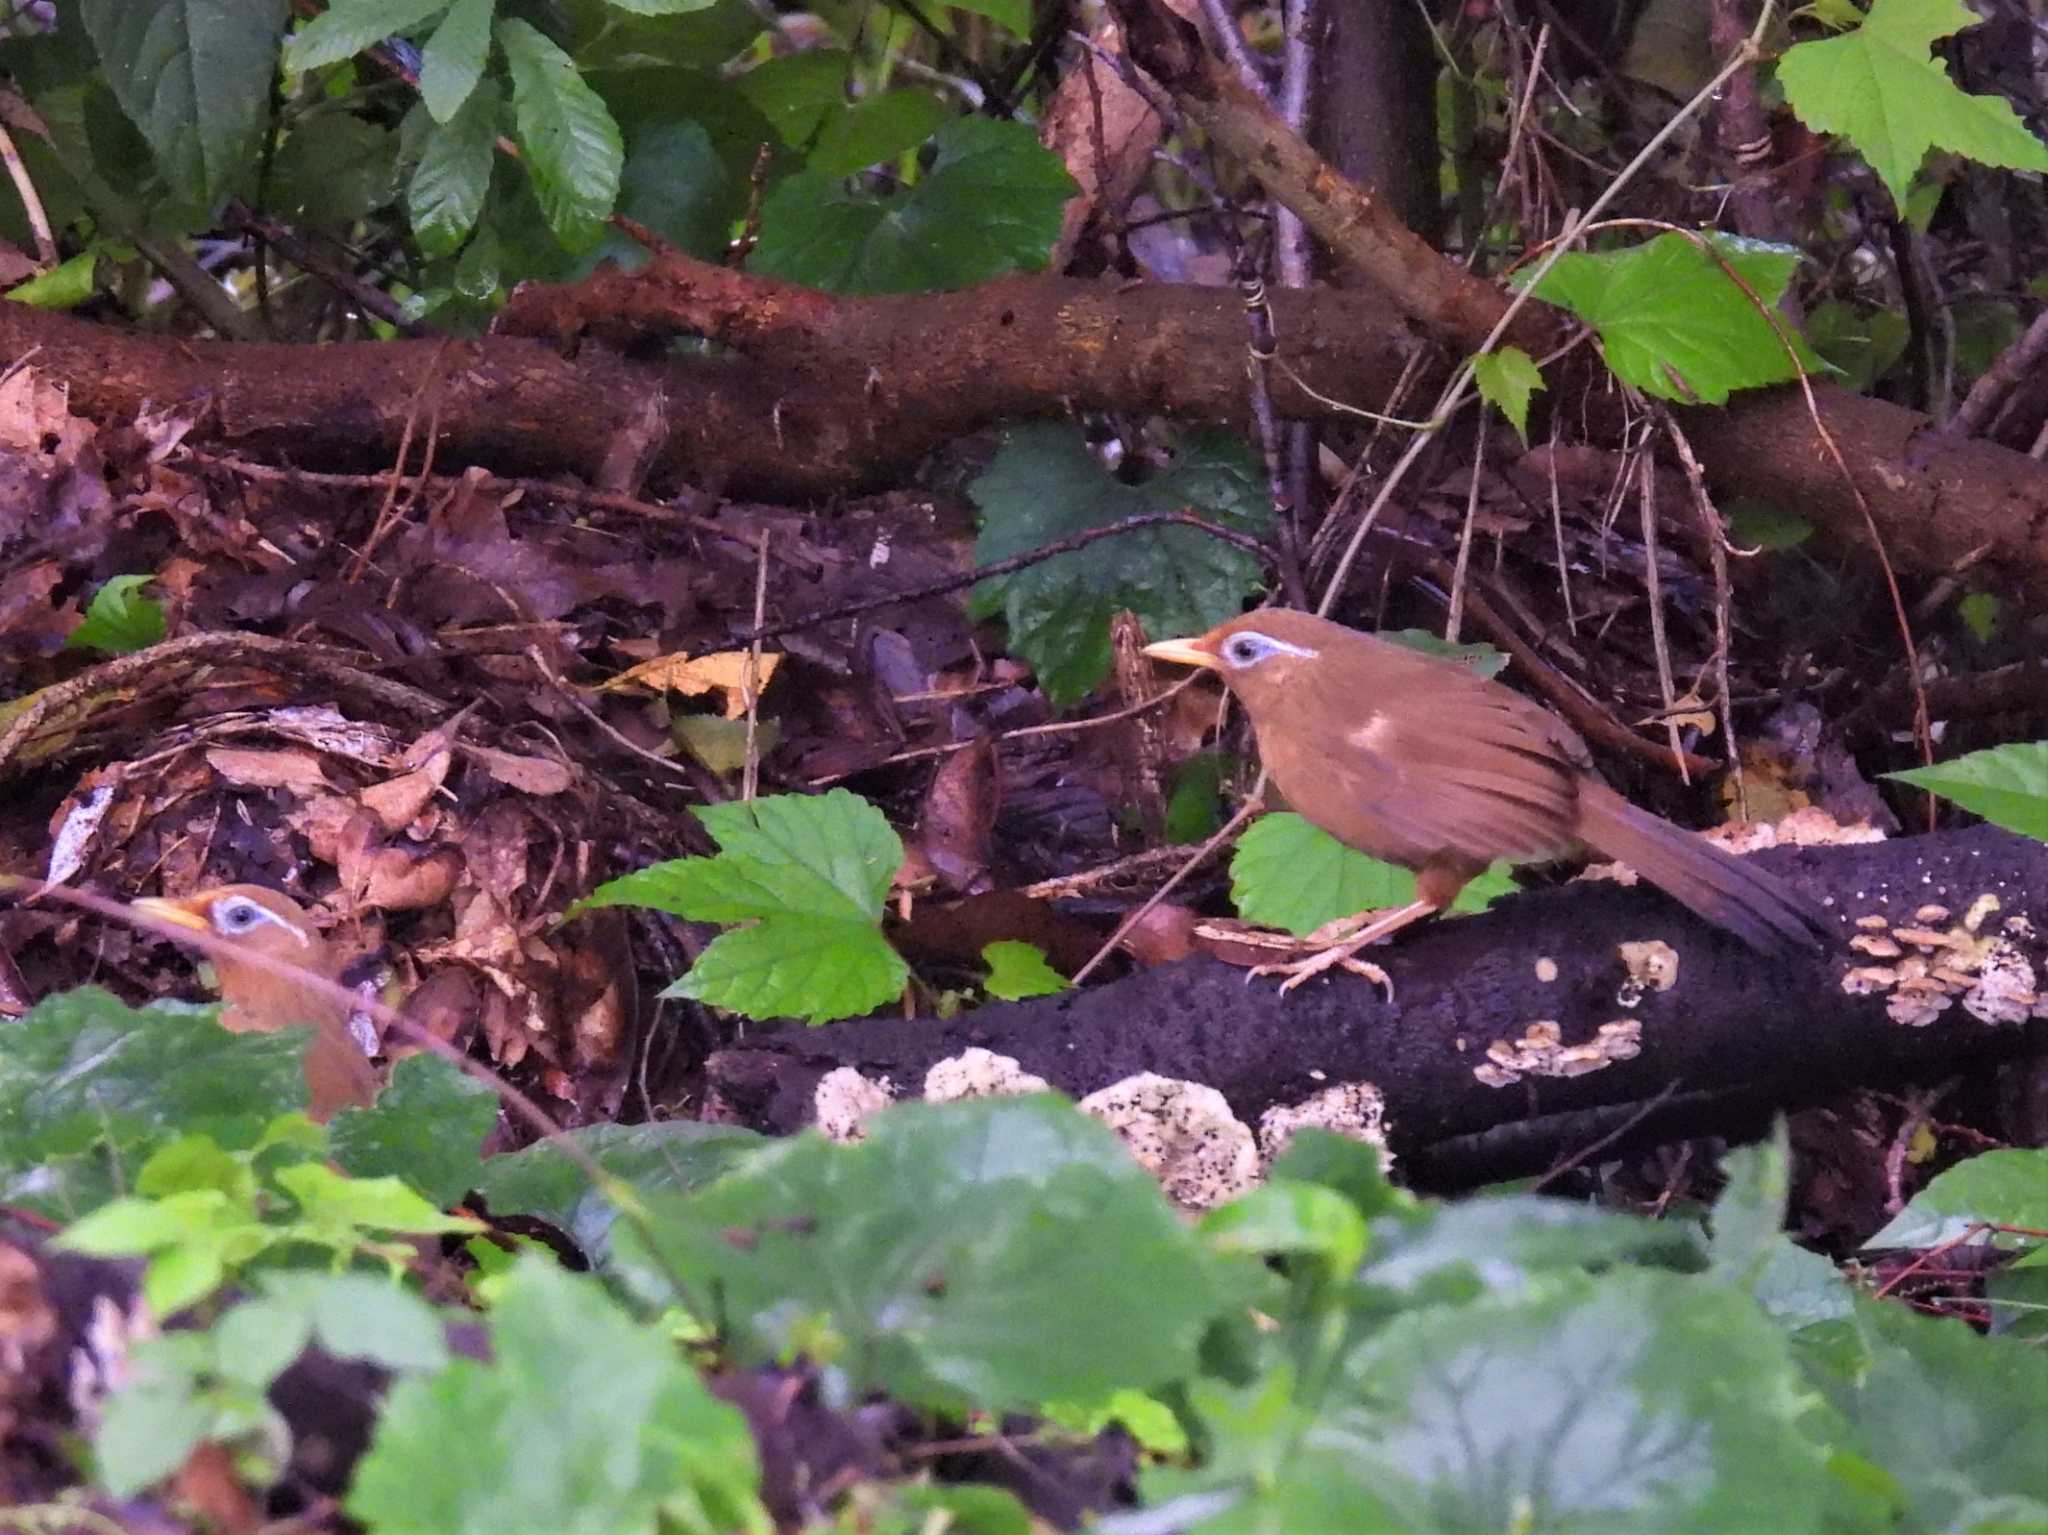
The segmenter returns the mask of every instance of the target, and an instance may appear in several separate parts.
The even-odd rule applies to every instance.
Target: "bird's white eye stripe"
[[[1244,667],[1254,665],[1276,654],[1282,654],[1302,659],[1315,659],[1319,653],[1316,649],[1288,642],[1256,630],[1244,629],[1235,633],[1221,647],[1222,658],[1233,667]]]
[[[303,946],[311,945],[309,936],[289,920],[258,902],[240,897],[217,903],[212,913],[212,922],[215,929],[229,936],[245,933],[260,923],[274,924],[293,936]]]

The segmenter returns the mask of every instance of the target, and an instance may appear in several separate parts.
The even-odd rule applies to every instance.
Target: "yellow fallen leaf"
[[[746,651],[725,651],[693,658],[679,652],[643,661],[601,685],[606,692],[635,686],[652,691],[674,691],[692,697],[715,691],[723,693],[722,706],[726,719],[740,718],[745,712],[745,685],[750,658]],[[780,653],[763,653],[755,667],[756,694],[766,688],[783,658]]]

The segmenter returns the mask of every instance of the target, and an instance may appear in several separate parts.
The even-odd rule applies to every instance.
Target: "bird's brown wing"
[[[1398,650],[1375,658],[1375,672],[1382,685],[1365,697],[1329,697],[1317,713],[1351,721],[1340,746],[1320,751],[1303,732],[1262,732],[1261,753],[1281,791],[1297,808],[1345,842],[1410,868],[1448,854],[1482,867],[1496,859],[1539,862],[1575,849],[1576,791],[1585,748],[1562,723],[1522,697],[1455,664]]]

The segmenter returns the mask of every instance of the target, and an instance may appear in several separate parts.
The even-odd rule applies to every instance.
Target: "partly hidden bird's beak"
[[[1143,654],[1155,660],[1201,667],[1214,667],[1217,662],[1217,655],[1202,637],[1157,641],[1144,647]]]
[[[201,932],[211,932],[207,919],[180,901],[163,898],[140,898],[130,903],[131,909],[162,922]]]

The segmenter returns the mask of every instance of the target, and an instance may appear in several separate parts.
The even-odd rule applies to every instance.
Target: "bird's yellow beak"
[[[1159,641],[1146,646],[1143,651],[1144,655],[1155,660],[1200,667],[1215,667],[1218,658],[1203,637]]]
[[[160,921],[200,932],[210,932],[211,928],[206,918],[180,901],[163,898],[140,898],[130,903],[131,909]]]

